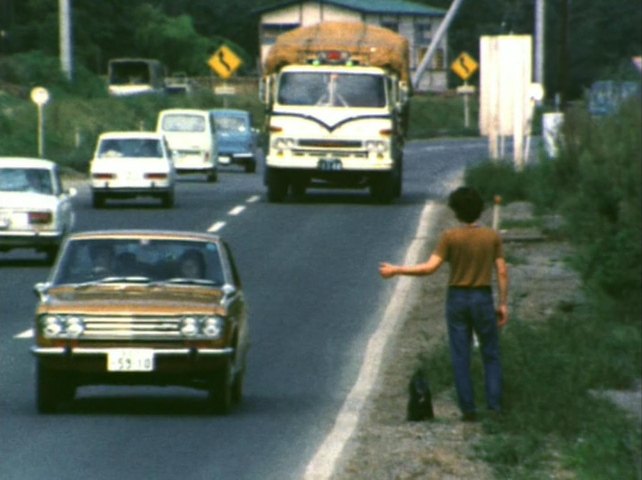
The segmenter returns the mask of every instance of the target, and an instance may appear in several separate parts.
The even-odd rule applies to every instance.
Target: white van
[[[205,173],[209,182],[215,182],[218,177],[218,153],[215,124],[209,111],[196,109],[168,109],[159,112],[156,131],[164,135],[168,143],[171,152],[171,156],[177,173]]]

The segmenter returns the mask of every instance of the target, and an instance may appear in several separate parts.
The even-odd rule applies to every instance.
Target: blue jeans
[[[475,413],[474,390],[471,375],[471,352],[472,334],[474,330],[479,341],[484,368],[485,387],[487,407],[498,412],[501,408],[502,380],[502,372],[500,355],[499,336],[496,313],[490,288],[464,288],[450,287],[447,294],[446,313],[450,349],[456,388],[460,408],[463,413]]]

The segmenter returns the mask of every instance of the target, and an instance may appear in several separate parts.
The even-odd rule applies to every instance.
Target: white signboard
[[[530,122],[533,110],[532,87],[532,39],[530,35],[504,35],[500,36],[482,36],[480,42],[481,71],[480,78],[480,130],[483,135],[489,136],[491,158],[497,158],[496,144],[498,136],[514,135],[515,163],[523,161],[522,138],[530,133]]]

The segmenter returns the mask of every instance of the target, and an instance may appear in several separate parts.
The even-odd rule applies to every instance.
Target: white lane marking
[[[398,277],[396,286],[379,325],[369,340],[357,380],[343,404],[332,430],[326,437],[323,442],[306,468],[304,480],[323,480],[331,478],[336,464],[345,445],[356,428],[361,413],[378,375],[387,341],[399,328],[398,324],[403,317],[403,311],[406,306],[406,298],[412,290],[413,277]],[[425,240],[426,232],[430,232],[435,218],[434,212],[436,204],[429,202],[424,206],[415,237],[411,244],[404,260],[404,264],[414,264],[420,261]]]
[[[32,338],[34,337],[34,333],[33,329],[29,329],[25,331],[18,334],[13,337],[16,339],[25,339]]]
[[[234,216],[238,215],[244,211],[246,207],[244,206],[237,206],[228,212],[228,215]]]
[[[209,227],[207,231],[212,233],[220,231],[226,224],[227,223],[223,222],[220,221],[215,223]]]
[[[250,197],[246,200],[246,203],[255,203],[260,200],[260,196],[259,195],[255,195]]]

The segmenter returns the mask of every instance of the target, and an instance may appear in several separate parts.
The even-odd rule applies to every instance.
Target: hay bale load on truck
[[[402,187],[403,151],[406,129],[410,88],[408,64],[408,44],[405,38],[385,28],[360,23],[326,22],[309,27],[302,27],[280,35],[266,57],[264,64],[261,97],[267,106],[269,142],[264,179],[270,202],[281,202],[290,191],[296,195],[303,195],[308,187],[367,188],[378,202],[387,203],[400,196]]]

